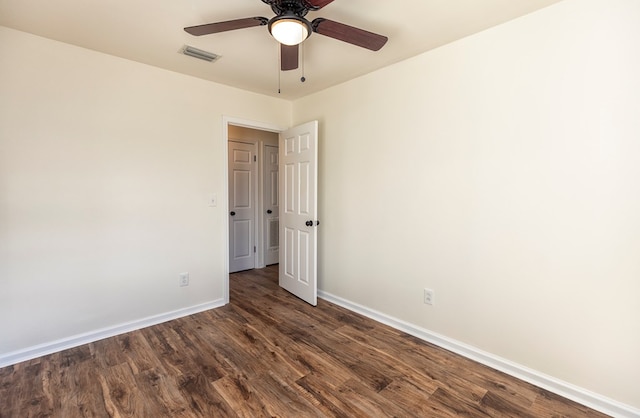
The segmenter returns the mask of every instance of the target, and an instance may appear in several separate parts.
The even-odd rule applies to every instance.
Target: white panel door
[[[229,141],[229,246],[230,252],[229,271],[234,272],[255,268],[255,184],[256,178],[255,145],[239,142]]]
[[[317,150],[318,121],[312,121],[279,134],[280,175],[279,187],[280,199],[280,227],[279,282],[280,286],[314,306],[317,304]]]
[[[278,192],[278,163],[279,159],[277,146],[265,145],[264,162],[264,223],[265,227],[264,242],[264,255],[265,265],[275,264],[279,262],[279,215]]]

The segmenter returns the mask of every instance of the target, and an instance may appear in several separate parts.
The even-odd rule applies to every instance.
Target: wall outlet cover
[[[179,276],[179,284],[181,287],[188,286],[189,284],[189,273],[187,272],[185,273],[181,273]]]
[[[434,305],[435,301],[435,294],[434,290],[426,288],[424,290],[424,303],[428,305]]]

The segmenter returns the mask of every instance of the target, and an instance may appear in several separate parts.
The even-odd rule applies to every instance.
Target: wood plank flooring
[[[93,343],[0,369],[0,417],[154,417],[581,417],[600,417],[604,415],[422,341],[322,300],[314,309],[277,286],[277,265],[264,269],[232,274],[230,281],[231,303],[227,306]]]

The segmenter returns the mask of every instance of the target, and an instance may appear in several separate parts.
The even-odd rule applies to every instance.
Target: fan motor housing
[[[309,8],[304,1],[298,0],[262,0],[266,3],[270,5],[273,12],[277,15],[282,15],[287,13],[291,13],[297,16],[301,17],[305,16],[309,12]]]

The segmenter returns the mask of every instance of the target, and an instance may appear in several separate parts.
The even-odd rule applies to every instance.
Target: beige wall
[[[0,71],[0,357],[14,351],[202,304],[223,302],[226,215],[222,202],[215,208],[207,206],[211,192],[223,196],[225,155],[222,115],[282,126],[290,125],[291,106],[289,102],[238,90],[0,27],[0,50],[3,56]],[[190,286],[178,287],[178,273],[190,272]]]
[[[324,291],[630,405],[640,408],[640,325],[640,47],[640,3],[636,0],[568,0],[533,14],[295,102],[294,123],[320,119],[319,217],[323,223],[319,240],[319,286]],[[435,307],[423,305],[422,292],[426,286],[435,290]]]

